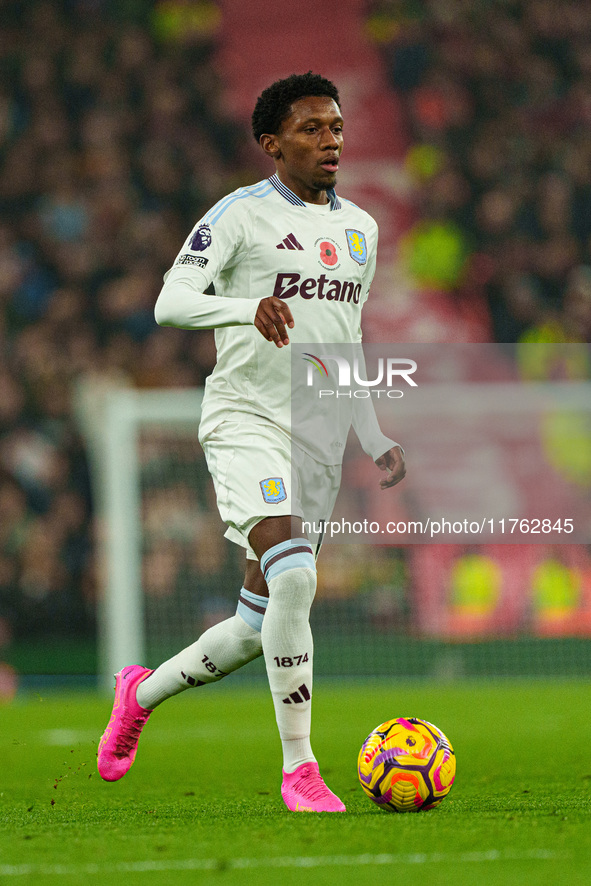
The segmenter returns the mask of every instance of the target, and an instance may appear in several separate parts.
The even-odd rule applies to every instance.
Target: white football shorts
[[[256,415],[241,420],[221,422],[202,442],[209,470],[214,484],[219,512],[223,520],[228,526],[225,537],[246,548],[248,559],[258,560],[248,541],[248,535],[254,526],[266,517],[290,515],[300,517],[311,525],[306,534],[314,547],[318,549],[322,539],[321,522],[330,519],[341,481],[341,465],[326,465],[318,462],[293,443],[289,435],[279,427]]]

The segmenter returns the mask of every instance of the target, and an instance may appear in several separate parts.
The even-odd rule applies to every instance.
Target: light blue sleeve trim
[[[246,189],[241,189],[218,202],[207,214],[202,221],[212,226],[221,218],[228,208],[237,201],[251,197],[263,198],[272,192],[273,188],[267,180],[259,185]]]

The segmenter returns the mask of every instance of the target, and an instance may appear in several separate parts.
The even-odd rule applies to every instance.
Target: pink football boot
[[[328,789],[319,773],[319,768],[317,763],[308,762],[301,765],[292,773],[283,772],[283,780],[281,791],[284,802],[291,811],[310,812],[345,812],[346,808],[340,799]]]
[[[116,675],[115,698],[109,723],[99,743],[97,763],[99,773],[105,781],[115,781],[123,777],[130,768],[134,761],[141,732],[152,711],[139,706],[136,700],[136,687],[154,671],[138,665],[126,666]]]

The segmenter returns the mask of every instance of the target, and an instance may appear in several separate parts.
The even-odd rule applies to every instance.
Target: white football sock
[[[162,664],[148,677],[138,685],[137,702],[142,707],[152,709],[168,698],[189,688],[217,681],[262,654],[260,627],[263,621],[267,600],[242,588],[237,613],[233,616],[205,631],[197,641]]]
[[[284,760],[283,767],[286,772],[292,772],[302,763],[315,761],[310,744],[312,682],[313,672],[313,643],[309,620],[309,614],[316,588],[316,568],[311,546],[307,539],[292,539],[270,548],[261,559],[261,565],[269,590],[269,601],[262,628],[263,652],[280,735],[282,741]]]

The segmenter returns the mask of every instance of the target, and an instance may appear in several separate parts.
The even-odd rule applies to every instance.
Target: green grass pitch
[[[115,785],[102,782],[96,771],[96,745],[109,716],[111,700],[88,694],[26,693],[0,710],[0,885],[43,884],[47,886],[170,886],[332,884],[343,886],[410,881],[459,886],[479,884],[587,884],[591,882],[591,687],[586,682],[455,683],[317,682],[314,700],[314,748],[327,782],[347,803],[345,815],[288,814],[280,799],[280,749],[269,694],[262,685],[228,682],[223,685],[194,690],[167,702],[155,712],[142,737],[136,763],[128,775]],[[425,813],[401,815],[383,813],[363,795],[356,776],[357,751],[370,730],[383,720],[402,715],[424,717],[440,726],[452,741],[457,755],[457,778],[451,793],[437,809]]]

